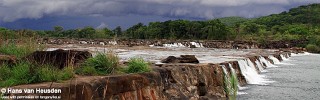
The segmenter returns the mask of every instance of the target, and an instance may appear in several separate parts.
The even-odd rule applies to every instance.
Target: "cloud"
[[[287,7],[296,4],[304,4],[320,2],[319,0],[253,0],[0,0],[0,20],[6,22],[11,22],[20,19],[28,18],[31,19],[37,19],[48,16],[106,16],[104,17],[113,16],[120,16],[133,14],[136,15],[144,15],[157,16],[174,17],[195,18],[210,19],[219,17],[232,16],[253,17],[277,13],[287,10]]]

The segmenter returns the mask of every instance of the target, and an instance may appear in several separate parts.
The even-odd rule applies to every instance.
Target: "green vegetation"
[[[98,53],[95,57],[87,59],[83,67],[79,68],[77,71],[78,74],[89,75],[104,75],[111,74],[117,71],[119,68],[120,67],[119,60],[118,56],[111,52],[106,53],[108,54]]]
[[[0,93],[0,100],[4,100],[4,97],[3,99],[4,94]]]
[[[1,71],[0,78],[0,87],[7,87],[21,84],[25,84],[41,82],[48,82],[55,81],[66,80],[72,78],[74,75],[73,71],[71,68],[67,67],[62,70],[57,69],[53,69],[55,68],[51,66],[41,66],[30,63],[28,62],[22,61],[12,66],[6,65],[8,64],[2,64],[4,65],[0,66],[0,73]]]
[[[228,96],[229,100],[236,100],[236,96],[238,91],[238,81],[237,77],[235,73],[230,73],[230,75],[227,74],[229,73],[224,73],[224,89]]]
[[[14,39],[18,37],[56,37],[79,38],[107,38],[111,39],[115,38],[124,39],[182,39],[205,40],[229,40],[250,41],[259,43],[263,45],[272,41],[300,41],[304,40],[311,41],[318,41],[320,38],[314,39],[313,37],[320,37],[320,4],[310,4],[291,9],[288,11],[283,12],[279,14],[274,14],[258,18],[248,19],[240,17],[228,17],[202,21],[176,20],[170,20],[162,22],[151,22],[147,25],[140,23],[134,25],[125,30],[124,30],[119,26],[114,29],[102,28],[104,29],[95,29],[92,27],[87,27],[76,29],[63,30],[65,29],[60,26],[56,26],[53,30],[45,31],[19,30],[9,30],[4,28],[0,28],[0,31],[2,39]],[[309,43],[317,46],[320,47],[320,43]],[[308,44],[300,44],[299,47],[306,47]],[[21,36],[14,33],[22,34]]]
[[[128,63],[127,66],[129,67],[126,69],[125,70],[126,73],[138,73],[149,72],[151,71],[151,67],[150,69],[148,62],[145,61],[141,58],[131,58]]]
[[[316,53],[320,53],[320,47],[316,45],[312,44],[308,44],[306,47],[306,48],[309,52]]]
[[[36,69],[36,80],[40,82],[48,82],[55,81],[66,80],[72,78],[74,76],[73,69],[71,67],[67,67],[61,70],[57,69],[56,69],[52,66],[47,65]]]
[[[29,45],[18,45],[14,43],[9,43],[5,44],[2,44],[0,47],[0,52],[3,54],[9,55],[13,55],[17,57],[18,58],[24,57],[28,55],[29,54],[30,54],[35,51],[33,47]]]

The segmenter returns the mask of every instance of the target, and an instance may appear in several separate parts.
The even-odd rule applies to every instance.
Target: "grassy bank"
[[[58,69],[52,65],[49,64],[41,65],[29,62],[31,60],[24,57],[32,53],[37,50],[41,50],[40,46],[33,41],[23,42],[16,42],[8,40],[8,41],[1,41],[0,52],[1,54],[15,56],[17,61],[14,64],[10,63],[3,63],[0,67],[0,87],[8,87],[23,84],[27,84],[43,82],[57,82],[70,79],[76,76],[76,74],[81,75],[106,75],[115,74],[132,73],[151,72],[150,65],[141,58],[135,58],[131,59],[127,65],[120,65],[120,61],[118,56],[112,52],[105,53],[100,53],[93,57],[88,59],[82,64],[78,67],[72,66],[68,66],[62,69]]]

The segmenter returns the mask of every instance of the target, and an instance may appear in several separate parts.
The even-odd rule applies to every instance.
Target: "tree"
[[[61,32],[65,29],[61,26],[54,26],[54,31],[57,32]]]
[[[122,35],[122,30],[120,26],[118,26],[113,30],[112,30],[115,35],[120,36]]]
[[[94,35],[96,31],[93,27],[86,27],[82,29],[81,29],[79,33],[79,38],[91,38],[93,33]]]

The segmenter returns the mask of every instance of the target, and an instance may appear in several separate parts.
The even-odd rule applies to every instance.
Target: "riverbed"
[[[241,93],[237,97],[238,100],[320,100],[320,54],[311,54],[307,53],[305,54],[295,54],[287,60],[284,61],[279,64],[275,64],[279,67],[266,68],[266,72],[262,73],[268,79],[274,82],[267,84],[250,84],[245,86],[245,89],[238,91]]]

